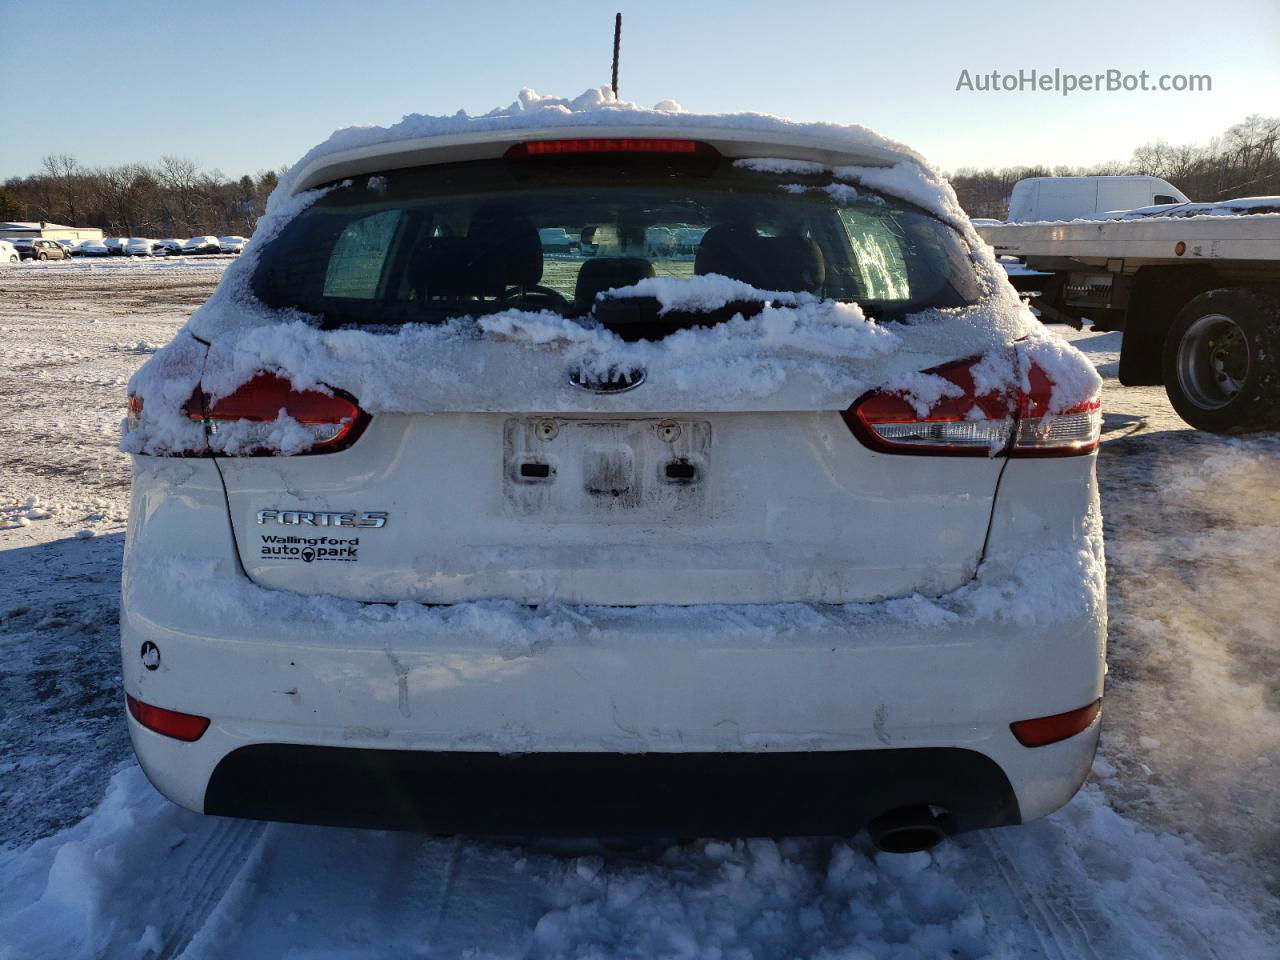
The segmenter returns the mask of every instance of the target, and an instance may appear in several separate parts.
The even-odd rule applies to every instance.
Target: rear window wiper
[[[759,314],[769,303],[763,300],[734,301],[710,310],[669,309],[664,313],[656,297],[614,297],[606,295],[595,300],[590,316],[603,327],[615,333],[625,341],[658,340],[680,330],[717,325],[739,316],[748,318]]]

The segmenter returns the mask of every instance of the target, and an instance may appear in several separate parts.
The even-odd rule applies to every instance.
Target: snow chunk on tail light
[[[1101,429],[1101,404],[1096,392],[1086,401],[1058,411],[1053,406],[1054,381],[1035,360],[1027,361],[1017,389],[1003,385],[979,389],[989,385],[990,358],[968,358],[900,379],[855,401],[842,415],[851,432],[868,447],[884,453],[953,456],[995,456],[1003,453],[1017,457],[1085,455],[1097,448]]]
[[[226,396],[214,399],[206,395],[201,397],[199,404],[189,403],[186,410],[189,419],[206,424],[212,453],[234,456],[300,455],[332,452],[350,447],[370,420],[351,396],[340,391],[296,390],[288,379],[273,373],[261,372]]]
[[[1089,453],[1097,448],[1100,438],[1102,419],[1100,398],[1096,394],[1086,401],[1055,413],[1051,401],[1054,384],[1040,365],[1032,364],[1027,375],[1031,390],[1019,392],[1017,433],[1011,453],[1015,456],[1063,456]]]

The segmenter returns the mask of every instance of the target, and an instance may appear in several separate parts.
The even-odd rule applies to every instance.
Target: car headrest
[[[607,290],[632,285],[643,279],[655,276],[653,265],[647,259],[635,257],[605,257],[585,260],[578,275],[575,289],[574,306],[575,313],[589,311],[597,295]]]
[[[512,204],[496,203],[483,206],[473,215],[467,237],[474,242],[480,254],[493,258],[500,264],[507,285],[529,287],[539,284],[543,273],[543,250],[537,229],[528,215]]]
[[[472,297],[497,296],[504,292],[505,287],[503,270],[498,260],[481,252],[470,237],[432,237],[422,242],[415,250],[410,268],[411,283],[418,298],[447,297]]]
[[[759,289],[794,292],[818,292],[826,280],[825,260],[819,247],[809,238],[798,236],[760,236],[750,224],[730,222],[714,226],[706,232],[696,252],[695,274],[718,274],[739,280]]]

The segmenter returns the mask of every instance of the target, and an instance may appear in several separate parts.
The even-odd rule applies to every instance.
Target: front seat
[[[811,239],[797,235],[761,236],[751,224],[740,222],[728,222],[711,227],[703,237],[695,256],[695,273],[699,275],[718,274],[739,280],[761,290],[820,293],[826,279],[825,260],[819,247]]]
[[[527,288],[535,287],[540,283],[543,273],[543,250],[537,229],[529,216],[511,203],[492,203],[479,208],[472,217],[467,238],[473,245],[478,257],[493,261],[501,272],[506,285]]]
[[[421,242],[414,251],[409,267],[409,278],[416,298],[420,300],[443,299],[476,299],[501,295],[505,288],[505,274],[501,264],[496,257],[482,253],[469,237],[432,237]]]
[[[636,257],[605,257],[585,260],[577,277],[573,307],[573,315],[584,315],[591,311],[597,295],[608,290],[633,285],[643,279],[656,276],[654,267],[648,259]]]

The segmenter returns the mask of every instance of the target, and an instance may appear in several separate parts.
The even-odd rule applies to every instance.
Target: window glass
[[[910,300],[910,285],[901,243],[902,238],[893,233],[886,219],[866,216],[862,211],[851,209],[840,210],[840,217],[847,231],[853,254],[852,261],[857,267],[861,289],[865,297],[874,300]]]
[[[323,296],[330,297],[370,299],[375,297],[389,249],[401,216],[401,210],[386,210],[354,221],[345,227],[339,235],[327,259]]]
[[[561,164],[533,169],[490,160],[397,170],[339,185],[302,213],[263,249],[253,282],[256,295],[269,306],[302,310],[326,327],[436,321],[518,307],[587,318],[602,295],[648,277],[728,276],[764,291],[807,292],[820,297],[859,303],[872,316],[891,321],[930,307],[952,307],[976,302],[982,291],[959,233],[908,203],[817,175],[769,174],[740,168],[727,161],[699,167],[611,158],[588,165]]]

